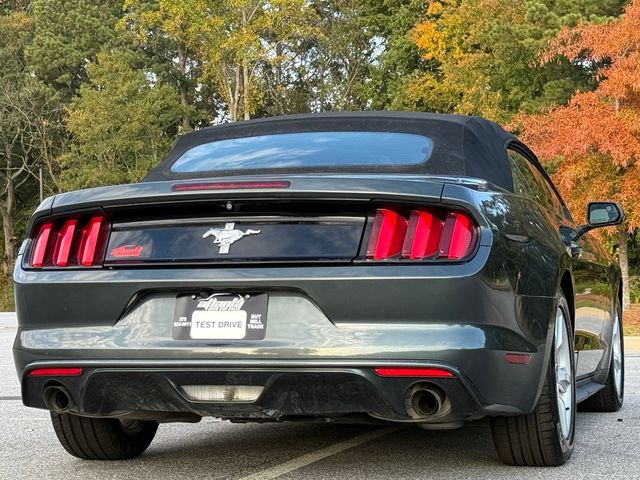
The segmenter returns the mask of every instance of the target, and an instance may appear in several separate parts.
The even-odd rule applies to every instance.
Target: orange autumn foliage
[[[594,68],[599,84],[593,92],[577,92],[566,106],[555,107],[542,114],[517,116],[512,126],[520,130],[523,141],[530,143],[545,164],[561,163],[555,175],[559,187],[572,209],[582,218],[585,203],[590,200],[608,198],[618,201],[624,206],[628,216],[629,229],[640,227],[640,0],[634,0],[626,8],[622,16],[610,22],[602,24],[582,24],[572,29],[564,28],[550,44],[543,57],[544,61],[549,62],[561,55],[588,68]]]

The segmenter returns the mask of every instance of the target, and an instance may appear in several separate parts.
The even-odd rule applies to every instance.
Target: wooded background
[[[0,309],[12,309],[10,274],[26,223],[41,197],[67,190],[136,181],[161,159],[179,134],[214,124],[282,114],[336,110],[415,110],[481,115],[506,125],[534,148],[558,185],[578,221],[583,221],[588,200],[612,199],[622,203],[629,219],[623,228],[603,233],[603,241],[619,258],[630,288],[625,291],[625,302],[640,300],[640,0],[439,0],[0,0],[0,216],[2,220]]]

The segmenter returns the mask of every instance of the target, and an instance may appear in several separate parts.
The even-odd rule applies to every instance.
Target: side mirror
[[[618,204],[611,202],[593,202],[588,204],[587,211],[587,221],[589,227],[594,228],[621,224],[624,219],[624,215],[622,209]]]
[[[617,203],[611,202],[590,202],[587,207],[587,224],[579,226],[577,230],[581,235],[590,230],[601,227],[617,225],[621,224],[624,220],[624,213],[622,209]]]

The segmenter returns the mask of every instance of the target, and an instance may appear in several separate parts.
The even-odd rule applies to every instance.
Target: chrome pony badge
[[[219,254],[228,254],[231,245],[238,240],[246,236],[253,235],[258,235],[262,230],[253,230],[249,229],[245,232],[234,228],[235,224],[233,223],[226,223],[224,228],[212,228],[203,234],[201,238],[206,238],[210,236],[215,236],[214,245],[219,245]]]

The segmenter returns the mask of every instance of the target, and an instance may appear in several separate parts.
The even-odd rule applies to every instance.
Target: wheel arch
[[[617,299],[619,303],[618,304],[621,308],[622,311],[623,305],[623,281],[621,278],[618,283],[618,290]]]
[[[569,308],[570,317],[572,329],[575,334],[575,306],[574,287],[573,278],[569,270],[565,270],[561,278],[560,284],[560,288],[565,295]]]

